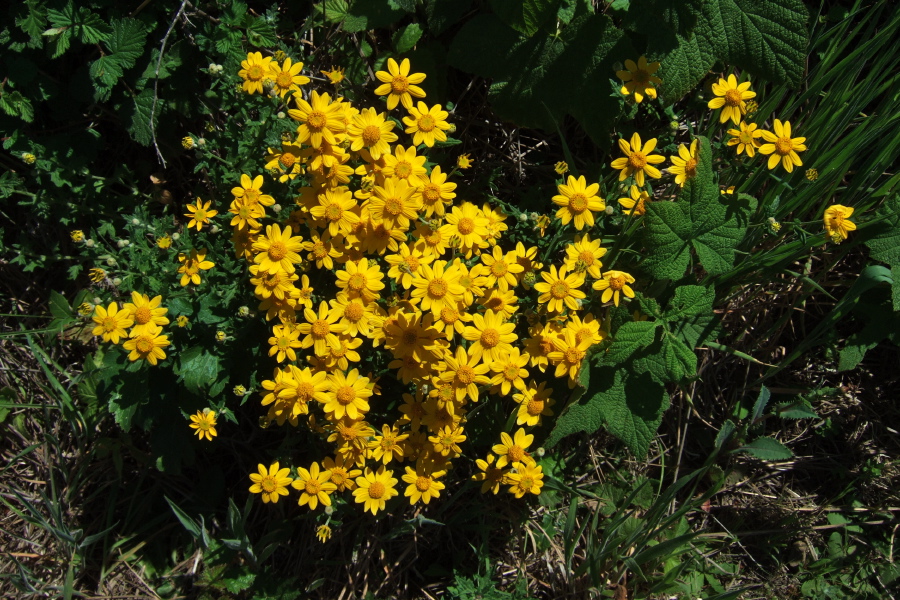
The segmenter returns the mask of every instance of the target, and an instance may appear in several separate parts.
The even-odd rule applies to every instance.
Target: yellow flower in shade
[[[408,111],[413,108],[412,97],[425,98],[425,92],[418,86],[427,76],[422,73],[416,73],[410,74],[410,59],[403,59],[399,66],[393,58],[387,58],[388,71],[379,71],[374,74],[383,84],[375,89],[375,94],[381,96],[387,95],[387,108],[392,111],[400,102]]]
[[[517,285],[518,281],[516,275],[525,269],[518,263],[516,251],[512,251],[504,253],[499,246],[494,246],[492,253],[482,253],[481,259],[485,266],[487,273],[485,276],[485,286],[490,287],[497,285],[499,289],[504,291]]]
[[[398,312],[396,318],[385,322],[382,327],[385,338],[385,346],[392,351],[395,358],[411,357],[418,362],[432,361],[437,348],[434,341],[439,337],[439,333],[432,325],[432,315],[424,315],[418,311],[414,313]]]
[[[331,84],[336,85],[340,84],[344,80],[345,74],[345,69],[336,67],[333,66],[331,71],[319,71],[326,76]]]
[[[314,261],[317,268],[332,270],[334,267],[334,258],[340,257],[342,253],[335,245],[330,234],[326,232],[320,237],[314,233],[309,241],[303,243],[303,249],[309,253],[307,257],[309,261]]]
[[[699,159],[699,140],[696,139],[691,142],[690,148],[683,144],[679,145],[678,156],[669,157],[674,165],[667,170],[671,173],[676,175],[675,182],[682,187],[687,180],[696,176]]]
[[[320,470],[318,463],[314,461],[308,470],[301,467],[297,469],[298,477],[293,480],[291,485],[302,493],[298,502],[300,506],[308,505],[311,510],[315,510],[320,503],[324,506],[332,506],[330,494],[336,491],[337,487],[330,479],[330,474],[328,470]]]
[[[786,121],[782,124],[781,120],[775,119],[773,127],[775,133],[768,131],[762,131],[762,137],[767,143],[761,145],[759,149],[760,154],[769,155],[767,166],[770,170],[775,168],[780,162],[786,171],[792,173],[794,166],[802,166],[802,161],[797,153],[807,150],[805,137],[791,138],[791,123]]]
[[[188,204],[187,207],[188,212],[183,215],[191,218],[187,227],[189,228],[196,226],[197,231],[201,231],[203,224],[210,224],[210,219],[218,214],[218,211],[210,209],[211,205],[211,201],[204,202],[198,197],[195,204]]]
[[[436,215],[443,217],[446,211],[446,205],[450,205],[456,196],[454,192],[458,184],[447,182],[447,174],[442,173],[440,166],[436,165],[431,172],[430,177],[425,179],[423,185],[418,188],[418,192],[421,198],[426,218]]]
[[[554,167],[554,171],[559,175],[563,175],[568,172],[569,168],[568,164],[564,160],[556,163]]]
[[[440,375],[440,380],[446,383],[451,383],[454,387],[457,402],[462,402],[467,395],[472,401],[478,401],[478,385],[490,384],[490,379],[486,375],[490,370],[489,364],[480,364],[470,356],[462,346],[458,346],[454,355],[449,352],[444,357],[447,367]]]
[[[286,359],[293,361],[297,360],[295,349],[300,349],[302,345],[298,338],[299,336],[299,331],[292,327],[285,325],[275,325],[273,328],[273,337],[268,338],[268,342],[271,346],[268,356],[275,356],[277,362],[282,362]]]
[[[199,411],[194,415],[190,415],[191,424],[188,426],[194,429],[200,440],[206,439],[210,442],[217,434],[215,427],[217,423],[215,411],[208,410],[204,411]]]
[[[269,77],[270,68],[273,57],[267,57],[263,58],[261,52],[252,52],[248,54],[246,59],[241,62],[241,68],[237,74],[243,79],[242,88],[248,94],[263,93],[263,88],[264,80]]]
[[[541,238],[543,238],[551,222],[549,216],[545,215],[540,215],[535,218],[535,224],[534,229],[538,231]]]
[[[156,243],[159,248],[163,249],[167,249],[171,247],[173,239],[169,235],[168,233],[157,239]]]
[[[623,213],[627,215],[633,214],[637,216],[643,216],[646,212],[646,206],[651,200],[648,192],[639,188],[635,185],[630,185],[630,198],[619,198],[618,203],[624,208]]]
[[[611,164],[612,168],[621,170],[618,181],[622,181],[633,175],[638,186],[643,188],[645,181],[645,176],[657,179],[661,177],[661,171],[652,165],[663,163],[665,159],[662,155],[652,154],[657,144],[657,138],[652,138],[642,145],[641,138],[638,133],[633,133],[630,142],[619,138],[619,147],[626,156],[613,160]]]
[[[320,542],[324,544],[330,539],[332,534],[332,530],[327,524],[323,524],[318,527],[316,531],[316,536]]]
[[[91,268],[89,271],[89,278],[92,282],[96,283],[100,283],[106,279],[107,274],[105,270],[101,268]]]
[[[189,323],[189,319],[186,315],[181,315],[176,318],[176,324],[179,328],[183,328],[187,326]]]
[[[288,110],[288,116],[301,123],[297,129],[297,135],[296,144],[307,144],[314,148],[319,148],[323,141],[334,146],[340,144],[335,136],[345,131],[346,127],[344,112],[341,102],[331,102],[330,94],[311,91],[309,102],[305,100],[298,94],[294,94],[294,98],[297,108]]]
[[[524,390],[526,386],[524,378],[528,377],[528,371],[524,368],[527,364],[530,358],[528,354],[521,354],[519,348],[515,347],[510,351],[502,354],[500,358],[492,362],[490,366],[495,375],[491,378],[491,383],[500,394],[504,396],[508,395],[513,388],[520,390]]]
[[[446,224],[440,228],[446,231],[452,236],[459,239],[459,249],[466,258],[470,258],[476,248],[480,246],[488,234],[487,228],[488,220],[474,203],[465,202],[460,206],[454,206],[451,212],[445,215]]]
[[[363,335],[369,336],[378,319],[375,312],[377,305],[366,303],[361,297],[351,298],[344,292],[339,292],[335,299],[328,301],[331,307],[329,316],[337,316],[339,323],[346,326],[345,334],[351,336]]]
[[[819,174],[816,168],[811,168],[806,170],[805,175],[806,179],[810,181],[817,181]]]
[[[565,225],[574,220],[575,227],[581,231],[585,226],[590,227],[594,225],[593,212],[605,210],[605,201],[598,196],[599,184],[587,185],[584,176],[575,177],[569,176],[566,184],[558,186],[559,194],[553,197],[553,203],[562,207],[556,211],[556,216]]]
[[[195,144],[193,137],[189,136],[184,136],[186,137],[182,138],[181,144],[184,149],[189,150],[193,148]]]
[[[525,465],[515,473],[510,473],[506,475],[507,483],[510,485],[509,492],[513,494],[518,498],[523,497],[528,492],[539,496],[543,483],[543,478],[542,467],[537,465]]]
[[[355,464],[361,467],[365,464],[365,457],[367,446],[367,439],[374,435],[374,431],[366,422],[344,418],[331,423],[329,427],[330,433],[327,441],[337,443],[337,454],[343,457],[347,464]]]
[[[468,349],[468,353],[472,360],[471,364],[475,365],[483,361],[486,365],[490,365],[501,358],[505,354],[512,353],[512,344],[518,339],[515,333],[515,323],[504,323],[503,313],[497,313],[488,309],[483,316],[477,313],[472,316],[473,326],[465,327],[463,337],[472,343]]]
[[[467,169],[471,167],[474,161],[473,160],[468,153],[459,156],[457,160],[457,167],[463,170]]]
[[[161,326],[169,324],[169,319],[164,316],[168,311],[168,309],[160,306],[162,299],[161,295],[156,296],[151,300],[147,295],[143,295],[135,291],[132,291],[132,302],[124,304],[123,309],[131,313],[134,322],[134,326],[131,333],[132,336],[142,332],[152,323]]]
[[[385,465],[389,464],[391,460],[395,459],[399,462],[403,462],[404,455],[403,442],[408,438],[408,434],[401,434],[397,427],[391,427],[386,424],[382,426],[381,435],[375,435],[373,440],[368,443],[369,458],[377,462],[381,462]]]
[[[334,346],[328,346],[328,351],[326,356],[322,357],[315,357],[311,359],[319,368],[323,368],[328,370],[337,369],[345,370],[349,368],[349,362],[358,362],[362,359],[356,350],[364,341],[360,338],[355,338],[344,335],[338,336],[338,345]]]
[[[426,103],[419,101],[416,107],[408,107],[410,116],[402,118],[403,122],[406,126],[405,132],[413,135],[413,144],[417,146],[424,143],[429,148],[433,147],[436,141],[441,142],[447,141],[446,130],[451,129],[446,120],[449,115],[438,103],[429,109]]]
[[[328,379],[330,388],[327,394],[328,401],[324,403],[323,410],[334,420],[341,419],[345,416],[354,420],[361,419],[369,410],[368,398],[372,396],[374,384],[370,383],[369,378],[360,376],[358,369],[354,369],[345,374],[339,371],[329,374]]]
[[[568,271],[578,274],[586,273],[595,279],[600,278],[600,270],[602,266],[600,259],[606,254],[607,250],[600,247],[600,239],[591,240],[589,234],[576,236],[574,243],[566,246],[566,257],[564,264]]]
[[[344,456],[338,454],[334,458],[326,457],[323,461],[323,467],[329,475],[330,480],[336,487],[338,491],[353,490],[356,486],[354,479],[362,474],[361,470],[353,468],[354,466],[352,462],[347,462]]]
[[[757,140],[762,136],[762,130],[759,130],[755,123],[748,124],[741,120],[739,124],[739,129],[730,129],[726,132],[732,137],[727,141],[727,146],[737,146],[735,154],[739,155],[743,152],[746,152],[747,156],[753,158],[761,142]]]
[[[517,275],[521,283],[524,278],[525,274],[539,270],[543,268],[543,263],[537,261],[537,256],[538,250],[537,246],[526,248],[522,242],[517,242],[516,247],[517,262],[523,267],[523,271]]]
[[[270,195],[263,194],[261,188],[264,180],[262,174],[251,179],[249,175],[242,174],[240,178],[240,185],[231,189],[232,193],[236,198],[243,199],[250,205],[259,204],[265,206],[271,206],[275,204],[274,198]]]
[[[439,313],[434,325],[437,331],[443,332],[444,338],[448,341],[452,341],[454,333],[462,335],[466,322],[471,322],[472,318],[465,310],[461,302],[455,307],[446,302]]]
[[[735,186],[727,186],[729,187],[720,190],[720,195],[733,195],[735,190]]]
[[[364,504],[364,511],[371,511],[374,516],[380,510],[385,510],[386,501],[399,494],[395,487],[399,481],[393,477],[393,471],[387,470],[382,466],[376,471],[366,467],[364,475],[356,478],[357,488],[353,492],[356,502]]]
[[[472,480],[482,482],[481,491],[482,494],[492,491],[495,495],[500,491],[500,487],[505,481],[507,470],[497,468],[495,464],[496,457],[489,453],[486,460],[480,459],[476,459],[476,465],[480,471],[472,476]]]
[[[452,458],[458,456],[461,452],[459,445],[468,438],[463,433],[462,426],[457,425],[455,426],[446,426],[441,428],[436,435],[428,437],[428,441],[432,442],[435,453],[445,457]]]
[[[303,172],[303,153],[302,149],[299,145],[287,143],[283,143],[280,152],[270,148],[267,149],[268,156],[265,168],[267,171],[276,170],[280,173],[279,178],[279,182],[284,183],[295,178]]]
[[[718,83],[712,83],[712,90],[716,97],[708,101],[708,107],[713,110],[722,108],[720,115],[720,123],[724,123],[730,119],[735,124],[740,123],[743,115],[747,113],[747,100],[755,97],[756,93],[749,90],[751,85],[749,81],[738,84],[736,76],[732,74],[726,79],[720,78]]]
[[[645,96],[654,99],[658,96],[655,86],[661,84],[662,80],[655,75],[660,66],[659,62],[648,63],[645,56],[641,56],[637,63],[629,59],[625,61],[626,70],[618,70],[615,75],[623,81],[620,91],[624,96],[633,95],[634,102],[641,103]]]
[[[359,223],[360,219],[354,210],[358,206],[351,193],[345,186],[331,189],[327,189],[324,193],[317,196],[318,204],[310,209],[311,215],[327,224],[328,232],[332,237],[342,233],[346,235]]]
[[[405,148],[401,145],[396,145],[393,154],[389,153],[383,154],[384,166],[381,172],[384,177],[388,179],[393,178],[406,181],[411,186],[418,188],[422,186],[427,179],[427,171],[424,165],[426,160],[426,156],[417,156],[415,145]]]
[[[552,416],[554,413],[549,407],[555,403],[549,395],[553,393],[553,389],[545,389],[545,381],[536,387],[533,381],[521,393],[513,395],[513,399],[519,404],[517,411],[517,424],[531,427],[541,424],[541,416]]]
[[[409,289],[412,285],[413,278],[419,270],[420,266],[429,264],[435,259],[428,248],[421,245],[413,246],[404,243],[399,245],[399,253],[386,256],[385,259],[391,266],[387,275],[395,280],[405,289]]]
[[[262,499],[264,503],[277,503],[280,496],[287,496],[289,492],[287,488],[292,483],[293,479],[289,477],[290,469],[288,468],[280,469],[279,463],[275,462],[268,469],[262,464],[258,464],[258,473],[251,473],[249,476],[253,484],[248,490],[252,493],[257,493],[262,495]]]
[[[834,243],[840,243],[847,239],[849,232],[857,229],[856,224],[849,220],[854,211],[854,208],[836,204],[828,207],[824,213],[824,226],[826,231]]]
[[[278,224],[266,225],[266,235],[259,237],[252,247],[253,251],[258,253],[254,258],[254,263],[259,264],[259,273],[272,273],[282,271],[288,273],[295,273],[294,265],[302,262],[299,253],[302,249],[302,237],[292,235],[289,226],[282,231]]]
[[[502,314],[507,318],[511,317],[518,309],[518,298],[514,295],[513,290],[504,291],[494,287],[478,299],[478,303],[486,309],[495,311],[495,313]]]
[[[73,242],[78,243],[84,241],[85,236],[82,230],[74,230],[70,233],[70,237]]]
[[[132,313],[128,310],[119,310],[117,303],[113,302],[105,309],[101,304],[95,307],[92,319],[97,325],[91,333],[95,336],[102,336],[103,341],[118,344],[121,338],[127,337],[127,333],[125,330],[133,325]]]
[[[85,317],[91,316],[94,312],[94,305],[88,302],[83,302],[77,307],[77,311],[80,316]]]
[[[585,298],[585,293],[578,289],[584,284],[585,278],[584,273],[575,273],[567,274],[566,266],[561,266],[557,272],[556,266],[550,265],[550,272],[544,271],[539,273],[544,281],[536,283],[534,287],[540,294],[538,300],[539,304],[547,304],[547,312],[562,312],[565,306],[574,311],[580,308],[578,301]]]
[[[159,360],[164,360],[166,355],[162,348],[170,345],[166,335],[161,335],[161,328],[157,325],[153,323],[149,323],[143,331],[123,342],[123,349],[130,351],[128,358],[132,362],[142,359],[155,366]]]
[[[529,465],[534,464],[533,458],[528,454],[527,450],[534,440],[534,436],[527,434],[523,428],[519,428],[512,437],[506,432],[501,432],[501,443],[493,446],[492,451],[498,455],[497,467],[502,468],[508,465],[518,468],[524,465]]]
[[[328,394],[329,384],[327,380],[327,373],[323,371],[312,372],[309,367],[301,369],[293,365],[289,366],[279,373],[276,369],[275,382],[268,380],[262,384],[264,388],[273,392],[264,396],[262,405],[266,406],[276,401],[288,408],[292,419],[302,414],[308,414],[308,404],[313,401],[324,403],[328,400]],[[283,424],[284,417],[280,420]]]
[[[307,322],[297,324],[297,330],[305,336],[302,341],[302,348],[308,348],[312,346],[317,356],[324,356],[327,351],[326,345],[335,346],[339,344],[336,336],[346,331],[346,326],[337,322],[337,316],[329,315],[328,304],[322,300],[319,307],[318,316],[311,308],[305,308],[303,314]]]
[[[387,229],[408,229],[411,221],[416,219],[422,207],[421,198],[416,195],[416,188],[409,185],[406,181],[397,179],[387,179],[383,186],[374,186],[374,196],[369,200],[368,208],[371,219],[375,222],[382,222]]]
[[[386,113],[379,113],[373,108],[365,108],[358,114],[353,116],[352,120],[347,127],[347,134],[351,142],[350,149],[355,152],[366,150],[374,161],[381,159],[383,155],[390,154],[390,144],[398,139],[396,134],[392,131],[395,126],[394,122],[386,119]]]
[[[410,498],[410,504],[413,505],[420,500],[427,505],[431,499],[440,496],[440,490],[445,489],[445,484],[436,480],[446,474],[446,470],[437,470],[434,464],[420,459],[417,461],[415,470],[408,466],[405,468],[407,473],[402,476],[403,481],[409,484],[404,495]]]
[[[619,305],[620,293],[625,295],[628,298],[634,298],[634,293],[629,284],[636,282],[634,277],[627,273],[620,271],[612,270],[603,273],[602,278],[594,282],[593,289],[598,291],[602,291],[601,302],[606,303],[612,299],[616,307]]]
[[[289,91],[300,92],[299,86],[304,85],[310,82],[309,78],[300,74],[303,67],[303,62],[292,63],[292,58],[284,58],[284,62],[281,66],[274,62],[270,63],[270,69],[269,76],[274,84],[274,90],[282,99]]]
[[[33,153],[22,153],[21,158],[25,163],[30,165],[35,163],[37,158]]]
[[[570,330],[563,330],[561,339],[557,338],[552,340],[555,349],[547,354],[548,360],[557,366],[553,376],[560,378],[568,374],[569,380],[569,388],[573,387],[587,350],[592,345],[590,340],[577,341],[574,333]]]
[[[607,335],[606,331],[601,328],[600,321],[595,318],[591,313],[587,313],[583,320],[574,312],[565,325],[565,329],[570,330],[575,334],[577,344],[587,340],[591,345],[598,344],[604,340]]]
[[[367,302],[371,302],[379,297],[379,293],[385,286],[382,280],[384,276],[375,260],[370,261],[362,257],[358,262],[348,261],[345,265],[345,270],[337,271],[337,287],[346,292],[349,298],[360,297]]]
[[[551,321],[543,325],[536,323],[529,331],[531,337],[525,340],[524,344],[526,352],[530,357],[530,365],[538,367],[544,373],[548,364],[548,359],[549,353],[555,351],[555,346],[554,341],[562,336],[562,331],[558,324],[553,321]]]
[[[413,289],[411,297],[420,299],[420,310],[429,311],[438,316],[445,305],[454,307],[462,300],[465,290],[459,281],[461,272],[454,266],[447,267],[447,261],[439,260],[430,265],[422,264],[412,282]]]

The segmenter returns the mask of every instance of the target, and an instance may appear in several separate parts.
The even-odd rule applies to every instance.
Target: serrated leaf
[[[489,4],[494,13],[507,25],[513,29],[529,37],[536,33],[540,27],[556,16],[561,0],[489,0]]]
[[[264,19],[260,17],[250,17],[246,24],[246,28],[248,40],[253,46],[262,47],[273,46],[277,44],[278,39],[276,31],[274,27]]]
[[[374,29],[391,25],[405,16],[406,11],[393,8],[383,0],[353,0],[342,21],[344,30],[352,33],[364,31],[368,29]]]
[[[670,381],[677,382],[683,379],[693,377],[697,371],[697,359],[694,351],[672,335],[664,335],[661,341],[661,350],[660,354],[668,376]]]
[[[391,8],[395,10],[403,10],[409,13],[416,12],[416,0],[388,0],[388,3]]]
[[[70,0],[62,10],[48,9],[47,16],[55,31],[49,35],[57,35],[66,38],[66,49],[72,35],[85,44],[96,44],[106,39],[110,33],[111,27],[98,15],[93,13],[86,7],[81,7],[76,11],[74,3]],[[61,50],[54,58],[65,51]],[[48,31],[43,34],[48,35]]]
[[[628,16],[635,24],[638,31],[650,35],[660,35],[663,27],[683,36],[689,36],[697,24],[705,0],[632,0],[628,9]]]
[[[876,233],[864,243],[870,248],[870,257],[875,260],[886,263],[892,267],[900,267],[900,196],[894,196],[875,212],[875,218],[878,223],[874,226]]]
[[[138,20],[129,18],[113,19],[111,23],[112,32],[107,43],[109,50],[119,58],[123,69],[130,68],[143,53],[147,32],[143,24]]]
[[[18,117],[27,122],[32,122],[34,118],[34,111],[30,100],[26,98],[18,91],[0,93],[0,108],[10,116]]]
[[[648,346],[655,341],[657,329],[660,324],[654,321],[631,321],[623,324],[616,332],[614,340],[604,357],[604,363],[609,364],[621,364],[628,360],[634,353],[640,349]]]
[[[202,389],[215,383],[218,374],[219,362],[218,358],[199,346],[194,346],[179,355],[179,365],[178,372],[186,388],[193,393],[200,393]]]
[[[712,287],[693,285],[684,285],[678,287],[664,314],[664,318],[669,321],[674,321],[685,317],[711,313],[716,291]]]
[[[775,439],[767,437],[760,437],[734,451],[737,452],[745,452],[759,459],[769,461],[787,460],[793,457],[792,451]]]
[[[421,26],[417,23],[410,23],[409,25],[397,31],[393,37],[393,43],[395,51],[400,54],[411,51],[421,37],[423,33]]]
[[[771,397],[771,393],[768,388],[762,385],[758,397],[754,405],[750,418],[751,424],[755,423],[762,417],[766,407]]]
[[[472,0],[426,0],[425,7],[426,19],[429,31],[435,36],[440,34],[458,22],[462,17],[468,13],[471,8]]]
[[[41,39],[41,34],[45,30],[47,22],[47,11],[43,4],[37,0],[26,0],[23,6],[27,9],[27,15],[23,17],[16,17],[15,21],[16,25],[24,32],[29,35],[33,43],[39,43]]]
[[[153,106],[153,90],[149,89],[145,89],[138,96],[134,97],[131,105],[130,124],[128,128],[128,132],[135,141],[145,146],[149,146],[152,141],[152,132],[150,124],[151,113]],[[153,116],[155,121],[158,117],[158,114]]]
[[[775,410],[775,414],[782,418],[794,419],[809,418],[819,418],[807,400],[801,398],[794,402],[778,405]]]

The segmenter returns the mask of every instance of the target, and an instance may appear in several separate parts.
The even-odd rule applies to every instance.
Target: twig
[[[155,120],[155,113],[158,101],[158,89],[159,73],[161,69],[161,64],[168,39],[176,23],[183,13],[188,0],[182,0],[181,4],[168,29],[161,42],[161,46],[154,75],[154,89],[153,102],[151,107],[150,122],[151,133],[153,144],[160,162],[165,169],[166,163],[159,147],[156,135]]]

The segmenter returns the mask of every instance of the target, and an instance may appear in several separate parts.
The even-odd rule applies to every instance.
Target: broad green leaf
[[[49,304],[51,314],[56,318],[61,319],[65,319],[74,317],[74,314],[67,300],[59,293],[52,289]]]
[[[145,146],[149,146],[152,141],[152,134],[150,124],[150,120],[153,103],[153,89],[145,89],[133,99],[126,122],[131,121],[127,131],[135,141]],[[159,108],[157,106],[157,114],[153,116],[155,122],[158,118],[158,112]]]
[[[435,36],[440,34],[458,22],[462,17],[468,13],[471,8],[472,0],[425,0],[425,9],[426,19],[429,31]]]
[[[384,27],[392,24],[404,17],[406,13],[403,9],[392,8],[385,0],[353,0],[343,20],[343,29],[351,33]]]
[[[111,31],[110,27],[96,14],[92,12],[86,7],[81,7],[76,10],[73,2],[70,0],[62,10],[48,9],[47,17],[55,32],[51,34],[49,29],[44,35],[58,35],[69,40],[74,36],[85,44],[95,44],[106,39]],[[68,47],[68,40],[65,46]]]
[[[794,402],[778,405],[773,413],[782,418],[794,419],[809,418],[818,418],[817,414],[807,400],[801,398]]]
[[[489,0],[489,5],[496,15],[506,24],[515,30],[529,37],[536,33],[540,27],[556,16],[561,0]]]
[[[188,390],[194,393],[200,393],[202,389],[215,383],[218,373],[219,363],[218,358],[199,346],[194,346],[179,355],[179,366],[178,373]]]
[[[400,55],[412,49],[420,39],[423,33],[421,26],[417,23],[412,23],[399,30],[393,37],[393,43],[395,51]]]
[[[635,356],[632,365],[633,370],[637,373],[646,373],[659,383],[676,382],[692,377],[696,374],[697,367],[696,356],[692,349],[670,333],[665,331],[662,338]]]
[[[661,97],[665,103],[671,104],[684,96],[693,89],[707,74],[717,58],[716,33],[721,37],[721,32],[710,31],[705,20],[701,15],[700,24],[696,26],[692,35],[683,35],[664,31],[659,35],[650,36],[647,50],[648,58],[660,62],[660,68],[656,74],[662,81],[659,87]]]
[[[416,0],[388,0],[388,3],[391,8],[395,10],[403,10],[409,13],[416,12]]]
[[[138,20],[129,18],[111,20],[112,33],[107,44],[110,51],[120,59],[124,69],[130,68],[143,53],[147,32],[143,24]]]
[[[632,321],[624,324],[616,331],[613,343],[604,356],[604,362],[608,364],[621,364],[628,360],[634,353],[640,349],[648,346],[654,342],[656,337],[656,332],[660,324],[654,321]]]
[[[6,92],[0,92],[0,108],[10,116],[18,117],[27,122],[32,122],[34,118],[34,111],[30,100],[26,98],[18,91]]]
[[[661,31],[662,27],[683,36],[689,36],[697,24],[705,0],[632,0],[628,9],[628,20],[633,22],[640,32],[651,35],[666,35]]]
[[[762,460],[770,461],[787,460],[793,457],[792,451],[775,439],[767,437],[760,437],[734,451],[737,452],[745,452]]]
[[[679,320],[685,317],[705,314],[711,312],[715,296],[715,288],[696,285],[684,285],[677,288],[673,297],[667,307],[664,319],[671,321]]]
[[[15,24],[23,31],[29,35],[33,43],[40,43],[42,32],[46,29],[47,19],[47,11],[43,3],[36,0],[27,0],[22,6],[28,11],[25,16],[15,18]]]
[[[894,196],[883,205],[875,214],[877,222],[873,227],[876,233],[864,243],[870,248],[870,257],[875,260],[886,263],[892,267],[900,266],[900,196]]]
[[[109,410],[113,415],[117,424],[126,432],[131,428],[133,420],[139,408],[149,402],[149,388],[148,379],[149,375],[147,369],[132,371],[121,370],[121,366],[113,366],[109,370],[117,370],[117,377],[120,384],[117,390],[109,397]],[[113,365],[121,362],[123,358],[121,354],[111,352],[107,354]]]

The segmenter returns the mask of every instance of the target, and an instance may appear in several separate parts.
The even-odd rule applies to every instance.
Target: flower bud
[[[92,248],[96,245],[95,244],[94,240],[90,239],[86,239],[85,242],[85,246],[89,248]]]
[[[117,287],[121,285],[122,281],[121,279],[117,277],[118,278],[113,278],[111,282],[113,286]]]

